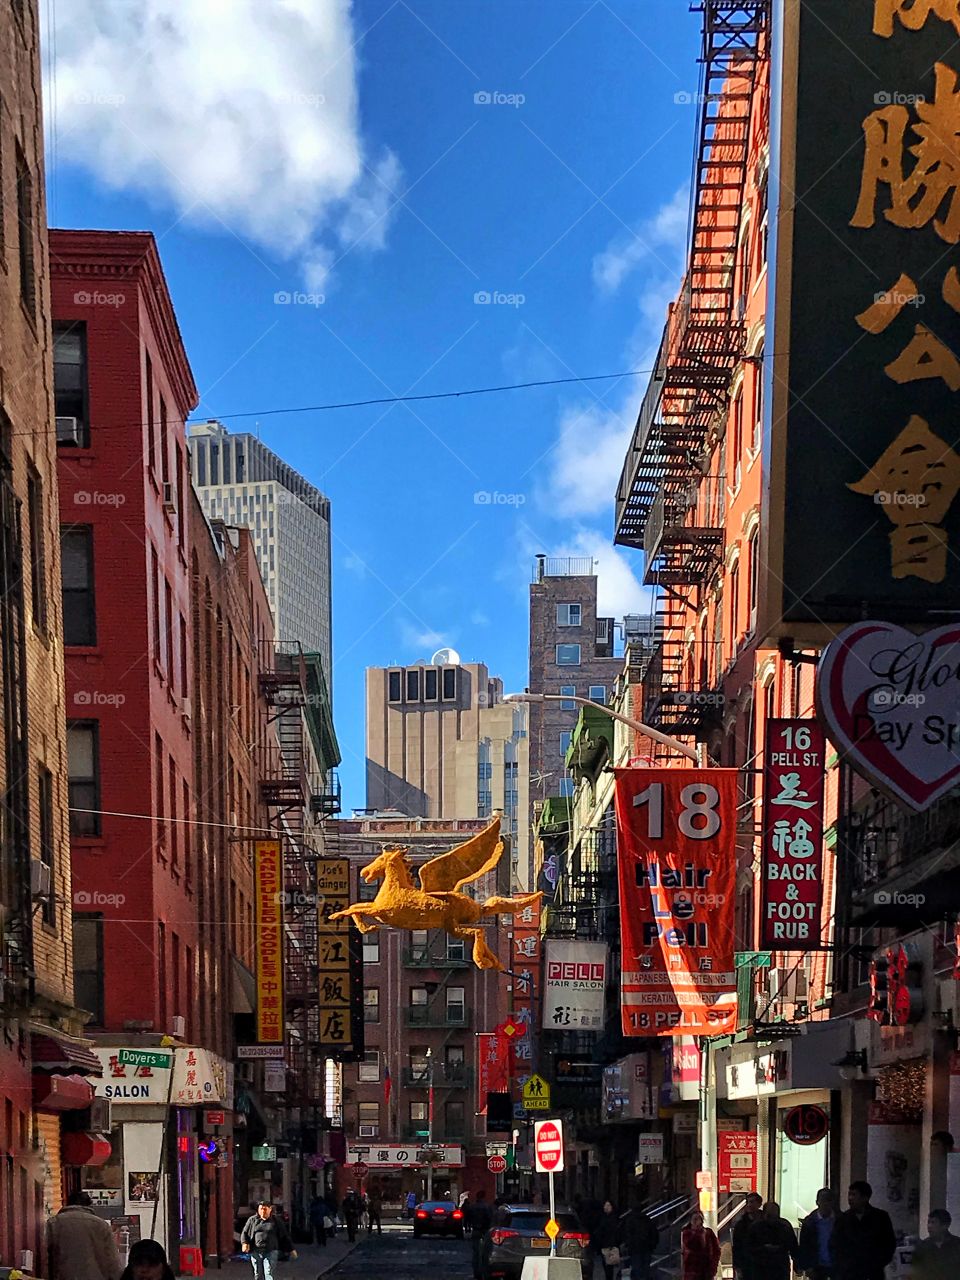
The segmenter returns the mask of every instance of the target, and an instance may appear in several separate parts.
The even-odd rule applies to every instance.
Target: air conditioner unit
[[[181,1015],[174,1015],[171,1020],[171,1024],[169,1033],[172,1037],[181,1038],[185,1037],[186,1028],[185,1017]]]
[[[37,858],[32,858],[30,864],[30,886],[32,899],[45,899],[50,897],[52,890],[52,869],[48,864]]]
[[[376,1138],[378,1135],[378,1126],[374,1124],[361,1124],[358,1131],[361,1138]]]
[[[165,482],[162,486],[162,503],[164,511],[170,513],[176,513],[177,509],[176,492],[175,486],[169,482]]]
[[[74,416],[56,416],[55,421],[56,444],[78,445],[80,441],[80,427],[79,420]]]

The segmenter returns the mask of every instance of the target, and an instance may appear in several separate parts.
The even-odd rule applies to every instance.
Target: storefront
[[[109,1145],[98,1131],[99,1117],[90,1109],[95,1096],[94,1082],[101,1074],[100,1060],[88,1045],[74,1037],[44,1029],[31,1033],[32,1099],[37,1146],[42,1161],[44,1218],[59,1211],[68,1195],[79,1184],[81,1168],[94,1167],[104,1159]]]
[[[434,1198],[441,1198],[448,1192],[455,1200],[465,1188],[466,1166],[463,1147],[456,1145],[436,1145],[432,1166],[432,1180],[426,1158],[430,1153],[417,1146],[348,1144],[345,1163],[341,1172],[341,1186],[338,1193],[341,1197],[350,1187],[368,1190],[374,1186],[379,1188],[385,1206],[401,1207],[411,1191],[421,1200],[428,1196],[428,1183],[432,1183],[431,1192]]]

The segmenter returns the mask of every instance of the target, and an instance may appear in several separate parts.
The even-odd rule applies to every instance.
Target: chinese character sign
[[[544,975],[543,1028],[598,1033],[603,1030],[606,985],[607,949],[606,944],[552,940],[547,942]]]
[[[718,1191],[725,1194],[747,1193],[756,1192],[757,1174],[757,1133],[753,1131],[730,1131],[717,1133]]]
[[[817,721],[810,719],[773,719],[767,720],[763,770],[764,788],[761,860],[761,947],[800,952],[819,945],[821,935],[823,808],[825,758],[824,732]]]
[[[621,996],[623,1031],[628,1036],[720,1035],[733,1031],[736,1019],[736,988],[733,959],[736,858],[737,771],[731,769],[621,769],[616,771],[616,806],[622,946]]]
[[[348,859],[324,859],[317,863],[318,921],[318,991],[319,1025],[318,1041],[328,1056],[345,1061],[363,1056],[362,959],[358,931],[348,916],[335,921],[332,916],[350,906],[350,868]]]
[[[283,912],[282,857],[279,843],[275,841],[260,841],[255,844],[255,885],[256,923],[257,1039],[259,1043],[282,1043],[284,1035],[283,970]]]
[[[511,946],[513,978],[513,1021],[523,1028],[522,1034],[510,1039],[511,1075],[516,1078],[524,1078],[534,1070],[532,1029],[535,1024],[537,999],[539,994],[542,953],[539,910],[531,904],[515,914]]]
[[[478,1061],[478,1080],[477,1097],[481,1110],[481,1114],[485,1114],[487,1094],[491,1092],[507,1092],[509,1087],[509,1047],[504,1037],[494,1033],[478,1033],[476,1037]]]
[[[769,543],[770,632],[799,621],[823,626],[871,617],[913,620],[937,610],[960,588],[960,422],[955,399],[960,387],[960,274],[954,258],[960,239],[960,4],[955,0],[803,0],[786,8],[779,175],[777,242],[775,327],[766,349],[773,352]]]

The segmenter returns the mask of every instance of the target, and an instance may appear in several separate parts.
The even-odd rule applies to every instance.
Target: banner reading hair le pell
[[[721,1035],[736,1030],[736,987],[733,958],[736,863],[737,770],[727,769],[676,769],[622,769],[616,771],[616,805],[622,945],[621,999],[623,1031],[626,1036]]]

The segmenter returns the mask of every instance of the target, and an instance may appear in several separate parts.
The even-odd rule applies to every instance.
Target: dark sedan
[[[464,1238],[464,1214],[452,1201],[441,1200],[439,1201],[424,1201],[415,1208],[413,1223],[413,1233],[415,1238],[428,1234],[453,1236]]]
[[[547,1209],[528,1205],[507,1205],[499,1209],[497,1224],[485,1235],[481,1248],[481,1268],[483,1280],[520,1280],[525,1257],[549,1255],[550,1241],[545,1229],[550,1217]],[[584,1280],[590,1280],[590,1269],[586,1257],[590,1238],[574,1213],[566,1209],[557,1209],[556,1220],[560,1229],[556,1241],[556,1256],[578,1259]]]

